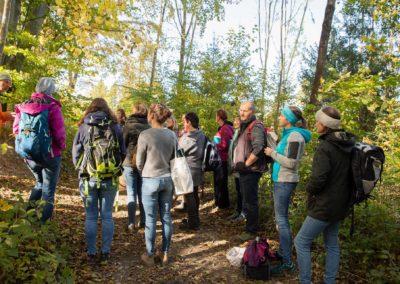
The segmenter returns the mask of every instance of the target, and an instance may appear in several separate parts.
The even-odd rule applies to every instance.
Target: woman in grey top
[[[159,104],[152,104],[149,109],[148,116],[148,121],[152,128],[145,130],[140,133],[137,145],[136,164],[143,180],[142,187],[142,201],[145,213],[145,233],[146,251],[141,257],[144,263],[149,266],[154,265],[155,240],[156,234],[157,213],[158,207],[160,210],[160,217],[162,224],[162,234],[163,238],[162,245],[162,262],[165,266],[168,262],[168,255],[173,229],[172,220],[170,212],[172,203],[173,189],[173,184],[171,174],[170,161],[174,158],[177,141],[175,134],[169,129],[164,128],[163,123],[171,116],[171,112],[165,105]]]
[[[205,144],[207,139],[203,132],[199,128],[199,118],[195,113],[190,112],[185,115],[184,122],[184,128],[185,132],[179,141],[179,147],[183,150],[189,166],[192,175],[194,188],[193,193],[184,195],[184,201],[187,209],[188,219],[184,219],[180,228],[184,230],[198,230],[200,225],[199,212],[199,204],[200,202],[198,194],[198,188],[203,183],[202,160],[203,162]]]

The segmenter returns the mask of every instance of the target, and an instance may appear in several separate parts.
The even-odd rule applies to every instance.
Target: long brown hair
[[[78,123],[79,126],[83,124],[86,116],[91,113],[99,111],[103,111],[107,115],[109,119],[116,123],[117,123],[117,120],[115,115],[109,107],[106,101],[102,98],[95,98],[91,103],[84,113],[84,114]]]
[[[302,128],[307,129],[307,123],[306,119],[304,119],[302,112],[298,107],[294,106],[289,106],[290,109],[294,114],[300,121],[298,126]]]

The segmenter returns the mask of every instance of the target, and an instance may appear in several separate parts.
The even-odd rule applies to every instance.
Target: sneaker
[[[245,216],[242,214],[240,214],[235,218],[230,221],[237,223],[237,222],[241,222],[246,220]]]
[[[243,242],[253,239],[255,239],[256,235],[257,234],[252,233],[245,231],[247,232],[244,232],[238,236],[239,240],[243,241]]]
[[[155,262],[154,260],[154,256],[148,256],[147,252],[146,252],[141,255],[141,259],[147,267],[148,266],[154,266]]]
[[[102,265],[106,265],[108,263],[109,259],[110,258],[109,253],[102,253],[100,259],[101,266]]]
[[[271,269],[271,274],[274,275],[280,275],[284,273],[284,272],[288,272],[290,273],[295,271],[296,269],[296,267],[294,263],[292,262],[288,262],[279,265],[273,266]]]
[[[90,266],[93,266],[97,264],[97,255],[95,254],[88,254],[87,257],[87,261]]]

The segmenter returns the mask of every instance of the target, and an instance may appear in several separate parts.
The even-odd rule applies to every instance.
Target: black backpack
[[[218,169],[221,166],[222,162],[217,149],[216,145],[213,143],[206,137],[204,145],[204,153],[202,165],[202,171],[205,172],[210,171],[214,171]]]
[[[381,178],[385,161],[385,155],[383,149],[380,147],[361,142],[357,142],[352,150],[351,167],[353,182],[352,190],[350,198],[350,203],[352,216],[351,235],[354,233],[354,205],[357,205],[371,198],[371,192],[376,186],[376,185]]]

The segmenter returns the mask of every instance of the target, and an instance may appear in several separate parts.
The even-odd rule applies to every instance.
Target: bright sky
[[[242,25],[250,34],[257,23],[257,0],[242,0],[239,4],[233,5],[226,5],[225,10],[225,20],[220,22],[214,21],[208,23],[204,34],[201,39],[198,35],[196,42],[199,48],[203,49],[212,43],[214,37],[223,37],[230,29],[237,30]],[[323,20],[326,3],[324,0],[309,0],[308,8],[305,19],[304,26],[304,31],[301,40],[307,47],[311,45],[318,44]],[[269,60],[272,62],[276,62],[278,55],[279,29],[274,29],[272,33],[272,42]],[[104,80],[107,87],[111,87],[118,78],[118,74],[101,74],[92,81]],[[171,23],[165,27],[165,32],[169,39],[175,38],[177,47],[179,43],[179,36]],[[90,88],[90,83],[88,86],[87,78],[82,78],[81,82],[77,82],[84,88],[78,88],[80,94],[84,94],[88,92]],[[170,60],[171,56],[179,56],[177,50],[169,52],[164,52],[159,60]],[[300,67],[301,63],[301,57],[299,56],[293,66],[292,73],[296,74]],[[259,58],[257,53],[254,53],[251,60],[252,64],[257,67],[259,66]],[[251,48],[254,50],[258,47],[256,40]]]

